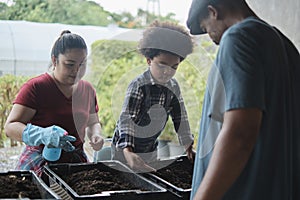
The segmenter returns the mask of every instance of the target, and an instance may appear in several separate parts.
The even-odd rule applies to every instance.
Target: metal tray
[[[186,189],[177,186],[173,183],[168,181],[154,173],[143,173],[142,176],[160,185],[164,188],[166,189],[177,197],[177,199],[185,199],[189,200],[190,198],[191,188],[184,188]],[[161,169],[168,168],[175,165],[183,165],[186,169],[191,168],[193,169],[193,163],[192,163],[188,160],[187,156],[183,155],[185,156],[180,156],[169,159],[160,160],[149,164],[151,166],[158,170]],[[191,178],[193,173],[194,172],[191,172]],[[176,199],[175,196],[174,199]]]
[[[17,179],[23,180],[25,179],[30,180],[29,182],[36,185],[39,191],[40,195],[42,199],[60,199],[60,197],[45,184],[42,179],[37,176],[33,171],[21,170],[20,171],[14,170],[16,171],[11,170],[13,171],[4,172],[0,172],[0,176],[12,176]],[[4,198],[0,196],[0,199]],[[33,198],[28,197],[31,199]],[[22,192],[21,189],[20,192]],[[17,190],[16,192],[18,192]],[[16,199],[18,199],[17,197]]]
[[[146,200],[162,198],[166,199],[170,199],[171,194],[164,188],[157,184],[147,179],[140,175],[135,173],[125,165],[118,161],[111,160],[109,161],[103,161],[96,163],[64,164],[60,164],[46,165],[44,168],[44,173],[48,178],[48,182],[51,188],[56,188],[56,191],[61,193],[61,197],[64,199],[125,199],[123,200],[141,199]],[[86,195],[80,195],[63,180],[67,175],[82,171],[94,169],[96,168],[100,170],[106,172],[116,173],[124,182],[129,183],[138,188],[142,188],[143,189],[131,190],[107,191],[103,191],[98,193]]]

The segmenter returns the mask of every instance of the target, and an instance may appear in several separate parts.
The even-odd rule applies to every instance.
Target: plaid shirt
[[[181,145],[191,144],[193,141],[193,137],[191,133],[188,118],[183,99],[181,95],[178,83],[175,79],[171,79],[168,83],[161,85],[154,82],[149,69],[132,81],[128,87],[123,106],[115,131],[113,139],[113,144],[118,148],[132,147],[135,152],[141,152],[143,153],[150,152],[156,149],[158,135],[160,135],[165,126],[169,116],[171,116],[179,141]]]
[[[42,153],[43,149],[43,145],[37,146],[30,146],[26,145],[23,150],[23,151],[20,156],[17,164],[15,169],[18,170],[32,170],[39,176],[43,175],[42,174],[43,169],[44,165],[48,164],[59,163],[77,163],[81,162],[84,163],[89,162],[87,157],[85,153],[83,152],[82,148],[79,148],[74,151],[70,152],[64,152],[61,156],[60,160],[55,162],[49,162],[43,158]]]

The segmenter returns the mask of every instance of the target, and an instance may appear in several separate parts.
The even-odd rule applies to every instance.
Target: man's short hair
[[[233,5],[238,4],[239,6],[242,2],[243,5],[245,2],[245,0],[193,0],[191,5],[189,11],[187,22],[187,26],[190,30],[190,33],[194,35],[204,34],[207,32],[201,28],[200,25],[201,20],[205,19],[208,15],[208,8],[207,10],[208,5],[211,5],[215,7],[222,4],[222,5],[229,6],[229,4]]]

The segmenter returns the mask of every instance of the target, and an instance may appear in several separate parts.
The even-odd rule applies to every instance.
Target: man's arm
[[[226,192],[239,176],[243,170],[254,148],[259,132],[262,119],[262,110],[254,109],[242,109],[227,111],[224,115],[224,122],[221,130],[216,142],[212,156],[207,170],[203,180],[198,189],[194,198],[196,200],[220,200]]]

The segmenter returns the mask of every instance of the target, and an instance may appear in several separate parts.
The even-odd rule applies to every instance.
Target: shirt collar
[[[147,75],[150,81],[151,85],[155,85],[159,87],[162,86],[166,87],[170,87],[174,86],[175,82],[174,84],[173,78],[168,81],[168,82],[163,84],[155,82],[155,80],[152,75],[149,68],[148,69],[146,72]]]

